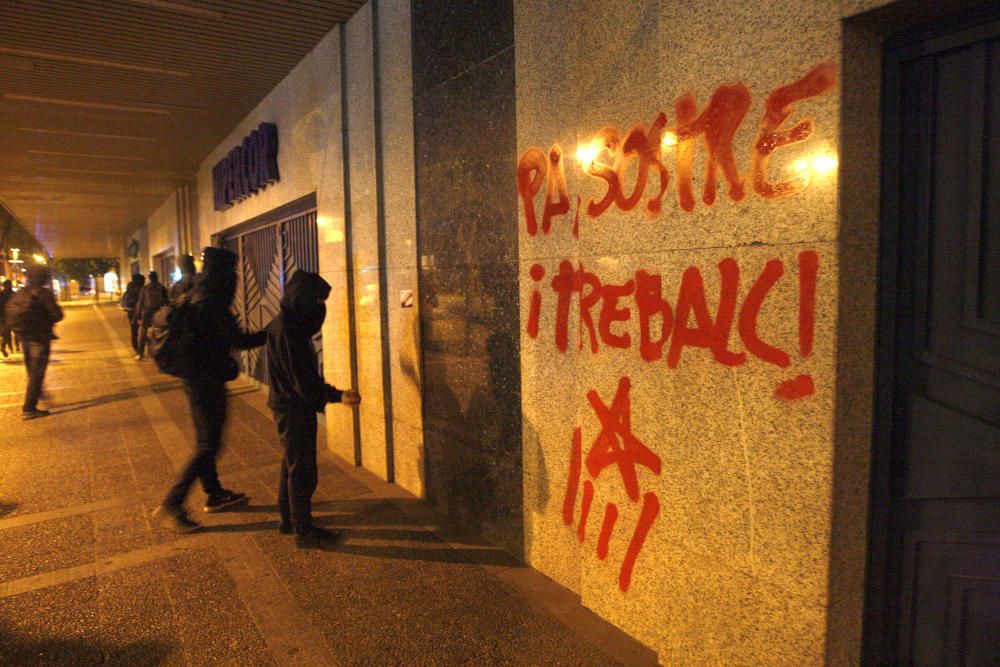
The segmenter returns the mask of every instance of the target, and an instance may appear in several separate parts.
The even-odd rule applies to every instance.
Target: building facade
[[[883,110],[894,108],[882,84],[894,41],[915,25],[915,3],[819,0],[806,3],[553,2],[437,2],[374,0],[325,38],[202,163],[198,172],[136,232],[141,249],[124,263],[163,269],[178,254],[215,243],[241,254],[240,316],[248,327],[264,326],[275,313],[286,275],[300,267],[318,271],[333,287],[319,349],[328,382],[357,387],[365,400],[358,410],[330,412],[326,427],[330,451],[432,502],[582,597],[585,605],[656,650],[663,664],[858,664],[868,595],[868,656],[885,650],[917,661],[958,641],[948,631],[928,574],[896,562],[889,513],[898,499],[886,487],[875,382],[895,382],[879,375],[880,255],[885,266]],[[941,8],[940,25],[979,29],[944,49],[996,52],[988,16],[953,15]],[[915,594],[900,593],[887,606],[872,597],[898,564]],[[881,616],[903,618],[892,605],[910,608],[910,621],[886,621],[900,639],[887,649],[880,638]],[[266,385],[257,357],[246,356],[243,370]],[[276,148],[266,146],[267,123],[276,129]],[[939,639],[911,639],[922,626]],[[961,639],[977,651],[977,630]]]

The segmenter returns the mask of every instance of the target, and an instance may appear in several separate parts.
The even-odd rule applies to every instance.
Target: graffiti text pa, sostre
[[[633,126],[622,136],[615,126],[601,128],[580,150],[583,172],[605,186],[601,198],[589,198],[584,209],[589,218],[598,218],[613,206],[630,212],[646,197],[645,213],[653,218],[659,214],[670,182],[670,173],[663,159],[664,140],[676,147],[677,198],[681,208],[690,213],[696,206],[692,177],[696,137],[702,136],[707,156],[702,201],[709,206],[715,203],[719,169],[729,186],[728,193],[732,201],[741,201],[746,195],[745,180],[737,165],[733,149],[733,139],[751,107],[751,95],[743,83],[720,86],[700,114],[692,94],[683,95],[675,104],[676,126],[667,131],[667,113],[659,112],[648,128],[641,123]],[[766,199],[786,197],[802,190],[809,182],[803,173],[776,184],[768,179],[768,165],[771,155],[778,149],[805,141],[814,133],[814,122],[806,117],[791,127],[784,127],[798,102],[820,95],[832,89],[836,82],[835,65],[825,61],[794,82],[780,87],[768,95],[752,151],[749,174],[754,192]],[[517,169],[517,187],[524,213],[527,234],[535,236],[539,229],[536,198],[545,186],[540,227],[543,234],[550,234],[553,220],[569,214],[571,208],[562,147],[556,142],[547,153],[537,147],[531,147],[521,155]],[[573,236],[578,236],[582,198],[577,194],[572,227]],[[625,179],[634,161],[636,165],[633,186],[629,189]],[[647,191],[652,180],[657,183],[647,198]]]

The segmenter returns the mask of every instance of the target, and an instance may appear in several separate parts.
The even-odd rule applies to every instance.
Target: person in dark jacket
[[[4,316],[4,310],[8,301],[13,295],[12,282],[9,280],[4,280],[0,292],[0,351],[4,358],[9,357],[9,353],[13,351],[13,346],[11,336],[11,331],[7,325]]]
[[[141,274],[137,273],[132,276],[132,279],[122,296],[120,303],[121,308],[125,311],[129,322],[131,335],[131,343],[134,353],[139,354],[139,320],[136,315],[135,309],[138,302],[140,293],[145,282],[145,277]]]
[[[4,311],[6,322],[20,335],[28,381],[22,415],[24,419],[32,419],[50,414],[47,410],[40,410],[37,406],[42,393],[53,337],[53,326],[63,319],[63,313],[49,285],[50,274],[46,266],[36,265],[28,269],[27,286],[17,292],[7,301]]]
[[[336,540],[339,534],[313,525],[311,510],[311,498],[317,486],[317,412],[323,412],[327,403],[334,402],[357,405],[361,397],[353,390],[341,391],[325,382],[320,374],[312,337],[319,332],[326,314],[325,302],[331,288],[319,275],[299,270],[287,283],[280,307],[280,312],[267,329],[266,357],[270,391],[268,405],[272,409],[284,452],[280,471],[278,501],[281,520],[278,530],[286,534],[295,533],[297,545],[301,547],[320,547],[323,542]]]
[[[238,368],[230,353],[234,349],[248,349],[264,345],[267,332],[243,333],[230,309],[236,288],[236,255],[224,249],[208,247],[204,251],[204,271],[196,277],[195,286],[183,296],[179,307],[186,309],[184,324],[191,327],[196,344],[190,352],[192,373],[183,380],[196,432],[196,451],[163,502],[154,512],[154,518],[178,532],[190,532],[201,527],[187,516],[184,505],[192,484],[198,478],[207,497],[204,512],[216,512],[246,500],[246,495],[223,488],[218,478],[216,460],[221,450],[227,408],[225,383],[238,377]]]
[[[188,253],[180,256],[177,264],[182,274],[182,278],[171,287],[170,294],[170,300],[172,304],[176,304],[182,295],[187,292],[194,286],[195,270],[194,257]]]
[[[135,359],[140,360],[144,359],[149,327],[152,322],[153,315],[163,306],[168,305],[169,301],[169,295],[166,289],[159,281],[158,274],[154,271],[149,271],[149,282],[141,288],[134,312],[139,324],[139,338]]]

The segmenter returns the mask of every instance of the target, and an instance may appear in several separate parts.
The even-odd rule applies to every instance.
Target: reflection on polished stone
[[[515,134],[512,14],[509,3],[473,3],[451,22],[424,11],[426,2],[414,5],[415,35],[435,35],[433,42],[415,42],[415,62],[437,63],[415,73],[415,112],[422,345],[424,372],[425,489],[428,497],[451,514],[517,554],[523,554],[517,212],[509,194],[514,191]],[[492,36],[506,41],[478,41],[474,50],[464,49],[458,36],[483,23],[498,26]],[[450,59],[424,58],[421,53],[451,40],[458,44]],[[422,32],[424,23],[435,24],[427,33]]]
[[[418,95],[482,63],[513,44],[513,3],[508,1],[484,0],[415,0],[412,4],[412,23],[418,28],[413,31],[414,51],[419,56],[414,58],[414,90]]]

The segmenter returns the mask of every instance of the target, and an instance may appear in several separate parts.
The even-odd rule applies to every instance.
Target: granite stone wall
[[[511,198],[516,162],[513,2],[509,1],[416,0],[412,4],[414,113],[424,415],[426,497],[518,555],[522,553],[522,488],[518,280],[518,247],[516,202]]]
[[[586,605],[657,650],[663,664],[857,664],[860,639],[870,413],[874,266],[857,266],[855,248],[875,244],[877,181],[860,182],[846,201],[856,222],[844,225],[838,178],[846,172],[852,181],[866,171],[840,165],[843,84],[841,2],[685,3],[649,0],[621,3],[532,0],[515,3],[520,311],[525,548],[528,563],[579,593]],[[878,91],[853,81],[852,110],[878,105]],[[868,238],[843,238],[844,228],[868,233]]]

